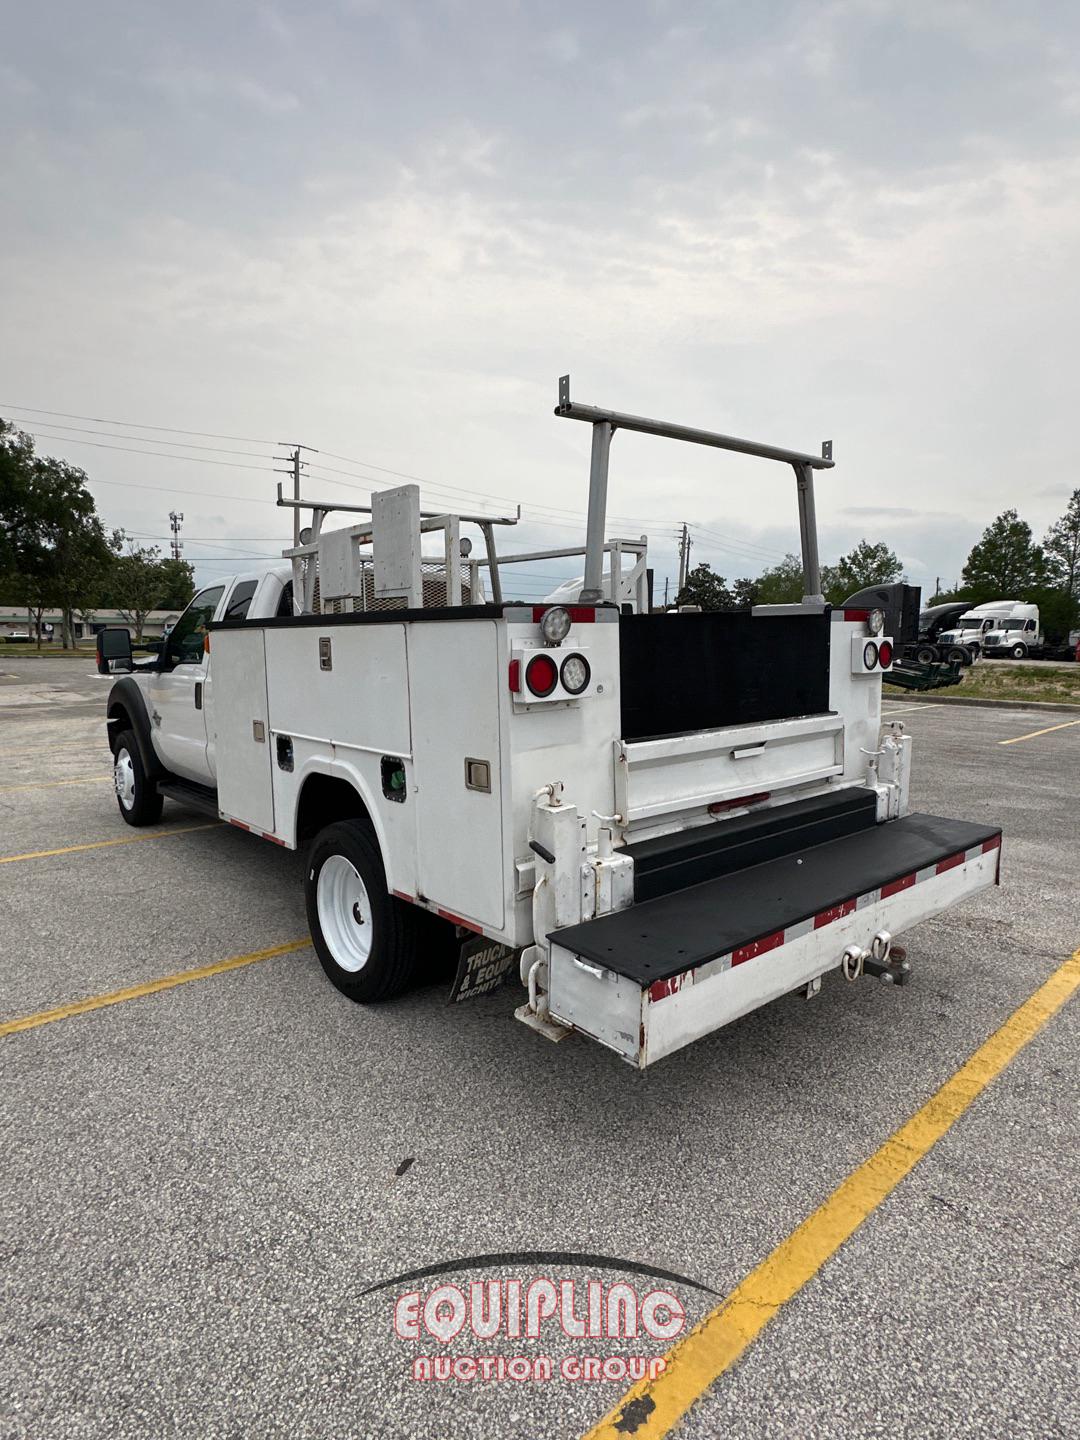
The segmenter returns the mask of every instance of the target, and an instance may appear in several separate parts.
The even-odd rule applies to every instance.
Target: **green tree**
[[[182,611],[194,596],[195,590],[193,565],[185,561],[169,558],[158,561],[158,568],[161,579],[161,593],[154,608]]]
[[[675,606],[696,605],[706,612],[735,608],[736,601],[724,578],[716,574],[708,563],[702,562],[689,572],[686,583],[675,598]]]
[[[25,550],[36,541],[39,528],[37,506],[32,490],[34,451],[32,438],[0,417],[0,573],[11,576],[20,569]]]
[[[62,638],[65,648],[73,644],[73,613],[97,587],[112,558],[84,471],[59,460],[35,455],[31,438],[0,420],[0,569],[11,573],[17,595],[33,615],[40,648],[42,610],[57,605],[62,611]]]
[[[875,544],[863,539],[847,554],[840,557],[836,565],[823,567],[822,586],[826,599],[833,605],[838,605],[854,593],[869,586],[889,584],[899,579],[903,568],[899,558],[883,541]]]
[[[1047,579],[1075,600],[1080,600],[1080,489],[1075,489],[1072,495],[1064,515],[1051,526],[1044,539],[1043,546],[1047,570]]]
[[[732,587],[735,603],[738,608],[750,608],[759,603],[759,582],[748,577],[743,577],[734,581]]]
[[[787,604],[800,603],[805,593],[802,561],[795,555],[790,553],[776,565],[765,570],[754,584],[756,592],[755,604]]]
[[[160,563],[160,551],[158,547],[138,547],[127,540],[128,550],[116,556],[109,572],[106,595],[111,605],[119,611],[123,619],[135,627],[135,643],[141,642],[146,618],[150,611],[157,608],[164,588]],[[121,530],[114,533],[113,543],[118,550],[125,542],[126,538]]]
[[[1030,526],[1019,518],[1016,509],[1009,509],[1000,514],[984,531],[980,540],[972,549],[963,569],[962,583],[975,605],[995,599],[1027,600],[1032,592],[1044,584],[1046,576],[1046,562],[1042,547],[1033,543]]]

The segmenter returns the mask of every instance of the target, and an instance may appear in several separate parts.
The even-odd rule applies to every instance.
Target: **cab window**
[[[246,619],[250,605],[258,584],[256,580],[240,581],[231,592],[222,619],[227,620],[239,621]]]
[[[170,664],[198,663],[202,661],[204,650],[204,640],[216,608],[224,592],[224,586],[220,585],[200,591],[194,598],[175,625],[169,635],[165,657]]]
[[[283,617],[292,616],[293,612],[293,583],[290,579],[284,586],[281,595],[276,612],[276,617]]]

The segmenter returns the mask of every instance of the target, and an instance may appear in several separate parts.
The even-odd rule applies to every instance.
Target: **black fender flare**
[[[125,676],[113,684],[110,690],[107,703],[110,749],[114,738],[115,722],[121,712],[128,716],[138,749],[144,772],[149,778],[158,779],[165,777],[168,773],[162,765],[152,744],[150,723],[143,694],[133,677]]]

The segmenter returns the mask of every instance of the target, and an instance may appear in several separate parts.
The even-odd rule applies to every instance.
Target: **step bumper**
[[[553,1017],[597,1039],[640,1069],[839,966],[846,946],[868,947],[879,930],[895,936],[999,881],[1001,831],[995,828],[927,816],[910,816],[878,826],[871,835],[851,836],[608,916],[552,934],[548,1000]],[[806,903],[815,894],[821,903]]]

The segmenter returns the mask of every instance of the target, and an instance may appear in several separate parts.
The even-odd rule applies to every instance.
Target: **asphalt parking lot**
[[[161,825],[137,832],[122,824],[111,792],[102,713],[107,686],[84,661],[0,660],[0,859],[0,966],[0,1024],[276,947],[295,947],[251,964],[0,1035],[3,1299],[0,1435],[46,1437],[577,1437],[589,1431],[628,1388],[626,1381],[414,1381],[415,1343],[394,1334],[393,1298],[404,1286],[362,1293],[384,1278],[451,1258],[528,1251],[591,1253],[678,1273],[710,1290],[679,1289],[691,1322],[706,1314],[886,1141],[1080,946],[1080,727],[1066,715],[887,702],[915,738],[913,807],[1004,826],[1002,885],[906,937],[915,977],[903,990],[830,976],[813,1002],[789,996],[641,1074],[578,1036],[554,1047],[515,1022],[516,984],[470,1006],[447,1007],[440,985],[369,1011],[350,1004],[327,983],[306,940],[300,857],[167,803]],[[1080,1274],[1077,1266],[1078,1002],[1056,1013],[671,1432],[681,1437],[1060,1436],[1080,1434]],[[509,1262],[497,1271],[456,1271],[457,1283],[542,1272]],[[561,1333],[547,1345],[556,1357],[584,1346]],[[493,1341],[489,1353],[525,1354],[527,1342]],[[651,1339],[633,1353],[664,1353]]]

